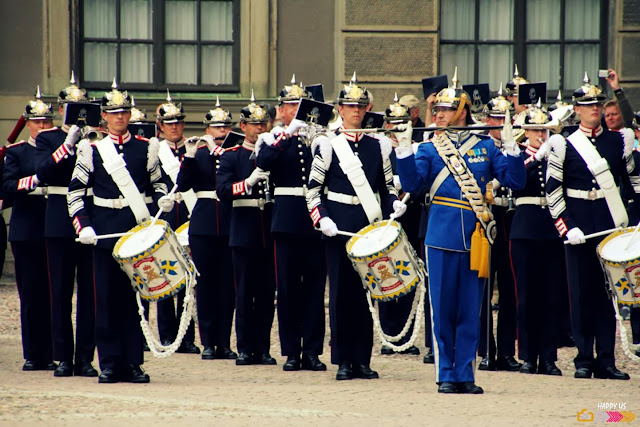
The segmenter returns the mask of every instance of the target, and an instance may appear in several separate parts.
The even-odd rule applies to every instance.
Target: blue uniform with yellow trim
[[[436,367],[436,382],[473,382],[475,357],[478,342],[480,305],[484,281],[478,278],[477,272],[470,270],[470,257],[471,237],[477,221],[476,216],[454,178],[450,174],[435,192],[429,212],[429,224],[425,240],[433,325],[433,349]],[[446,134],[458,149],[469,138],[477,138],[479,142],[462,156],[484,194],[487,182],[495,178],[514,189],[522,188],[527,180],[522,156],[504,156],[490,138],[464,132]],[[403,189],[410,192],[420,190],[426,185],[430,187],[441,170],[446,167],[433,144],[421,144],[415,156],[411,153],[398,154],[398,170]]]
[[[93,362],[95,347],[95,295],[93,283],[93,266],[92,251],[80,243],[75,241],[76,234],[69,216],[66,195],[76,160],[75,150],[69,150],[63,145],[68,131],[68,124],[60,128],[56,127],[41,131],[36,138],[37,158],[36,172],[40,180],[47,185],[47,196],[44,234],[46,242],[48,264],[47,264],[51,295],[51,312],[54,360],[72,362],[75,354],[76,363],[83,361]],[[72,306],[74,283],[77,283],[76,306],[76,336],[74,341],[72,319]]]

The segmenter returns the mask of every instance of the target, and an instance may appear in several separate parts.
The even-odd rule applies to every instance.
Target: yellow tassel
[[[478,271],[480,267],[481,247],[481,243],[482,233],[480,227],[480,223],[476,223],[476,228],[472,235],[471,240],[470,263],[470,270]]]
[[[489,278],[489,261],[490,245],[488,240],[485,236],[483,231],[481,239],[481,252],[480,263],[478,271],[478,278]]]

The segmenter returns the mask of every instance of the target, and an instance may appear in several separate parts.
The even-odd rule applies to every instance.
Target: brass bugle
[[[473,130],[478,131],[503,129],[504,125],[490,126],[487,125],[483,126],[457,126],[423,127],[413,127],[412,130],[432,131],[451,130],[455,131],[464,130]],[[564,124],[555,122],[550,122],[546,124],[534,124],[512,125],[512,129],[547,130],[552,130],[558,132],[564,127]],[[342,129],[341,132],[377,133],[384,132],[402,132],[404,131],[397,128],[368,128],[364,129]]]

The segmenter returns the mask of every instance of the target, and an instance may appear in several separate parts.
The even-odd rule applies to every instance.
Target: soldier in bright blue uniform
[[[177,180],[179,191],[183,192],[191,189],[196,193],[197,201],[190,217],[189,232],[189,244],[193,260],[199,272],[196,296],[197,302],[198,325],[203,346],[202,359],[237,359],[237,354],[230,349],[230,337],[235,304],[235,291],[233,279],[231,252],[229,245],[229,226],[231,211],[231,203],[222,203],[216,193],[217,173],[221,157],[225,153],[221,146],[226,135],[231,131],[232,117],[228,110],[222,108],[217,100],[215,109],[210,110],[205,116],[206,134],[202,139],[206,143],[199,146],[195,140],[189,139],[186,143],[186,151]]]
[[[271,182],[276,186],[274,193],[275,198],[271,231],[274,237],[276,270],[278,323],[282,355],[287,357],[282,370],[295,371],[302,369],[320,371],[326,370],[326,365],[319,360],[318,355],[322,354],[325,327],[324,294],[326,279],[326,269],[323,244],[320,233],[316,232],[308,215],[305,198],[312,157],[309,138],[296,132],[305,123],[294,119],[300,99],[311,97],[305,89],[296,84],[294,75],[290,86],[285,86],[279,97],[279,108],[287,129],[278,128],[262,135],[263,140],[257,143],[257,166],[270,173]]]
[[[185,124],[184,120],[186,116],[183,111],[182,104],[175,104],[167,90],[167,102],[160,105],[156,117],[164,138],[159,144],[168,146],[172,154],[181,161],[185,153],[185,139],[183,135]],[[182,288],[175,297],[165,298],[157,302],[158,330],[161,342],[166,346],[174,342],[177,336],[185,298],[186,288]],[[178,192],[174,198],[176,202],[172,211],[162,214],[162,219],[168,222],[172,229],[176,230],[183,224],[189,220],[189,210]],[[189,325],[177,351],[179,353],[200,354],[200,349],[194,344],[195,332],[193,320],[189,320]],[[165,172],[164,176],[166,185],[170,190],[175,184],[172,179],[166,172],[167,165],[163,164],[163,156],[161,155],[160,160]]]
[[[366,183],[377,196],[371,207],[364,207],[350,180],[342,169],[331,140],[337,136],[331,132],[327,137],[318,137],[314,142],[314,158],[312,163],[307,198],[307,206],[313,222],[325,235],[326,252],[330,286],[329,305],[331,336],[331,363],[339,365],[336,380],[349,380],[353,378],[374,379],[379,377],[377,372],[369,368],[373,341],[373,325],[366,298],[366,291],[345,250],[346,237],[337,235],[339,230],[355,233],[372,222],[368,208],[379,219],[395,210],[398,217],[406,210],[406,205],[398,200],[396,190],[393,185],[393,174],[389,157],[392,148],[388,140],[380,141],[365,134],[341,132],[345,138],[349,148],[360,160],[362,172],[366,178]],[[360,129],[369,100],[368,91],[357,85],[355,73],[353,79],[340,93],[338,100],[338,110],[342,118],[344,129]]]
[[[42,131],[36,139],[37,155],[37,174],[40,180],[47,184],[47,204],[45,220],[45,236],[47,249],[48,271],[51,293],[51,312],[54,360],[60,361],[58,368],[54,372],[54,376],[65,377],[73,375],[95,377],[98,373],[91,364],[95,350],[95,297],[93,285],[93,268],[92,251],[75,241],[76,234],[68,213],[66,195],[76,159],[75,146],[82,136],[79,126],[63,125]],[[64,104],[75,103],[88,103],[85,90],[77,87],[73,73],[70,84],[60,92],[58,97],[59,113],[64,113]],[[76,313],[76,337],[74,342],[72,319],[72,309],[74,282],[77,282]]]
[[[432,140],[433,144],[422,144],[414,157],[408,136],[399,137],[399,147],[396,151],[400,178],[403,189],[410,192],[418,191],[426,185],[430,187],[432,199],[429,215],[429,227],[425,238],[433,325],[433,343],[438,391],[442,393],[483,393],[482,389],[474,383],[475,355],[478,343],[480,307],[484,281],[478,277],[478,271],[471,271],[471,238],[478,219],[488,224],[490,217],[482,197],[486,184],[494,178],[516,190],[524,186],[526,173],[520,152],[507,127],[505,134],[506,155],[500,152],[491,139],[471,134],[467,131],[456,132],[446,131],[438,133]],[[436,126],[463,125],[470,122],[470,98],[458,85],[455,75],[452,85],[438,93],[434,107]],[[450,173],[437,187],[433,185],[436,178],[446,166],[437,148],[436,143],[456,148],[442,155],[451,161],[455,172],[460,174],[462,158],[477,182],[473,193],[462,191],[459,184]],[[458,155],[458,150],[465,144],[468,149]]]
[[[548,130],[541,129],[527,129],[524,154],[527,173],[526,187],[513,193],[515,208],[510,230],[510,253],[514,279],[517,289],[517,330],[519,358],[525,361],[519,372],[528,374],[563,375],[555,364],[557,353],[555,339],[557,326],[560,320],[559,311],[562,292],[567,293],[566,273],[563,244],[555,228],[547,206],[545,182],[548,148]],[[543,125],[551,120],[549,113],[539,105],[526,111],[525,124],[534,125]]]
[[[45,188],[36,173],[36,145],[35,141],[39,131],[53,127],[51,105],[42,102],[39,86],[35,100],[29,102],[23,115],[30,134],[29,139],[12,144],[7,147],[3,175],[3,194],[13,201],[8,238],[14,255],[16,282],[20,300],[20,311],[24,364],[22,369],[26,371],[43,370],[54,370],[58,367],[53,361],[50,310],[50,297],[47,274],[47,263],[44,233],[46,203],[45,196]]]
[[[572,330],[578,353],[574,361],[576,378],[595,378],[629,380],[629,375],[618,370],[615,366],[615,333],[616,327],[614,311],[605,287],[605,278],[595,249],[605,236],[586,239],[585,235],[628,224],[628,216],[622,201],[637,199],[628,176],[634,171],[632,134],[625,138],[618,132],[610,132],[601,126],[603,107],[605,96],[600,87],[591,85],[585,72],[584,84],[573,93],[574,110],[580,117],[579,129],[566,139],[559,135],[552,136],[549,141],[551,149],[547,171],[546,188],[549,207],[559,234],[568,240],[565,250],[570,295]],[[577,149],[592,153],[595,147],[595,155],[589,165]],[[597,356],[594,359],[594,342]]]
[[[232,203],[230,239],[237,296],[236,301],[236,324],[237,346],[239,354],[236,360],[236,365],[275,365],[276,361],[269,353],[271,328],[274,314],[275,280],[273,242],[270,231],[272,211],[271,197],[273,189],[268,181],[268,173],[257,167],[254,153],[255,145],[260,134],[266,131],[267,123],[271,118],[264,105],[256,104],[252,93],[251,103],[240,111],[240,126],[245,134],[245,139],[242,144],[226,151],[221,158],[217,178],[217,195],[223,202]],[[222,264],[219,268],[229,268]]]
[[[158,144],[139,137],[132,137],[127,128],[131,114],[131,99],[127,92],[120,92],[114,79],[111,91],[104,95],[101,102],[102,118],[107,122],[109,134],[103,140],[92,143],[88,140],[81,140],[77,147],[77,160],[74,168],[67,198],[69,213],[81,243],[94,245],[94,281],[96,296],[96,341],[101,372],[99,383],[131,382],[136,383],[149,383],[149,377],[141,368],[143,361],[143,339],[135,294],[129,278],[122,270],[112,255],[117,238],[97,239],[96,234],[101,235],[126,232],[151,215],[148,206],[152,201],[151,193],[164,212],[173,208],[173,202],[166,197],[167,188],[163,181],[158,158]],[[126,163],[126,170],[131,178],[132,189],[140,194],[142,209],[132,206],[131,201],[124,197],[119,187],[106,170],[104,162],[113,160],[103,159],[96,144],[113,143],[116,156],[120,155]],[[93,188],[93,207],[89,212],[83,198],[89,188]]]

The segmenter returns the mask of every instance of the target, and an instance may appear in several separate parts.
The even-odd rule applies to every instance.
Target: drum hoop
[[[416,274],[416,277],[408,284],[407,284],[400,289],[392,293],[381,295],[377,295],[370,293],[371,297],[376,300],[386,302],[396,300],[402,296],[406,295],[415,289],[418,283],[422,280],[419,274]]]
[[[397,247],[402,237],[403,231],[402,226],[397,221],[393,220],[383,220],[367,226],[358,231],[358,237],[351,237],[346,244],[346,249],[349,255],[352,260],[362,262],[362,261],[367,262],[377,258],[393,249]],[[378,228],[386,226],[389,222],[391,221],[391,225],[398,231],[398,236],[387,246],[371,254],[356,256],[352,254],[352,248],[359,239],[363,237],[369,232]]]
[[[607,259],[602,256],[602,249],[611,241],[617,237],[624,234],[633,232],[635,227],[627,227],[627,228],[620,230],[615,231],[604,238],[598,245],[596,249],[597,253],[602,260],[607,264],[612,263],[616,263],[619,265],[612,265],[615,266],[621,266],[621,262],[612,261]],[[625,264],[630,261],[624,261]]]
[[[130,234],[120,237],[116,243],[113,250],[113,255],[116,259],[133,263],[155,252],[158,248],[164,244],[170,234],[170,228],[168,223],[164,220],[158,219],[155,225],[162,225],[164,229],[162,236],[151,247],[147,248],[142,252],[140,252],[132,256],[124,257],[119,255],[119,252],[123,244],[132,236],[149,226],[152,220],[147,220],[129,230]]]
[[[188,221],[184,223],[179,227],[175,230],[175,234],[177,235],[181,233],[186,229],[188,229],[190,225],[190,221]]]

